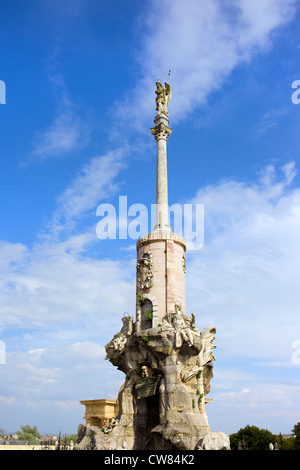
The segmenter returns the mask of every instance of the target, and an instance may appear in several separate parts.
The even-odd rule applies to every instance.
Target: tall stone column
[[[151,130],[157,144],[156,207],[156,224],[153,231],[138,240],[137,247],[137,328],[145,329],[157,326],[167,314],[175,313],[175,306],[179,305],[185,312],[185,255],[186,245],[184,239],[172,232],[169,222],[168,191],[167,158],[167,141],[173,130],[169,127],[169,119],[168,106],[171,95],[171,88],[167,82],[164,87],[157,81],[156,98],[156,106],[157,114],[153,121],[155,125]],[[148,317],[152,317],[151,321],[145,322],[145,314],[148,310]],[[145,299],[142,308],[140,304],[140,295]]]
[[[168,82],[166,83],[164,88],[160,82],[157,82],[156,97],[156,109],[158,113],[154,120],[155,127],[151,129],[151,131],[155,138],[157,143],[157,167],[156,190],[156,224],[153,230],[168,233],[172,232],[169,223],[168,196],[167,160],[167,141],[173,130],[169,126],[169,119],[168,106],[171,96],[171,88]]]
[[[168,192],[167,163],[167,141],[173,130],[168,125],[168,118],[164,115],[158,115],[155,119],[155,127],[151,129],[151,131],[155,138],[157,143],[157,164],[156,187],[156,224],[153,231],[169,232],[171,231],[169,224]]]

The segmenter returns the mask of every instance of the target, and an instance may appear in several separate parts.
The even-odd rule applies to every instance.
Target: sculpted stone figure
[[[167,314],[164,318],[162,322],[162,330],[175,330],[175,346],[179,348],[182,346],[183,342],[187,342],[190,347],[194,344],[194,337],[196,336],[200,337],[200,331],[197,329],[195,321],[195,316],[192,312],[192,316],[190,317],[183,313],[180,305],[176,304],[175,307],[175,313]]]
[[[143,257],[138,261],[137,266],[137,274],[136,278],[137,280],[137,284],[140,289],[150,288],[152,286],[153,278],[153,264],[150,253],[144,253]]]
[[[195,365],[193,366],[188,366],[183,368],[180,374],[181,380],[185,383],[189,382],[192,379],[198,374],[201,369],[199,366]]]
[[[127,342],[128,337],[132,334],[133,330],[133,317],[125,314],[122,319],[123,325],[121,331],[115,335],[109,343],[105,345],[105,349],[107,354],[105,358],[110,360],[117,354],[121,353],[124,349]]]
[[[118,423],[118,420],[115,418],[111,418],[108,425],[102,429],[102,432],[105,434],[109,434]]]
[[[175,331],[175,335],[176,339],[175,340],[176,347],[181,347],[183,343],[183,340],[187,342],[189,346],[192,346],[193,342],[193,338],[190,330],[181,312],[179,310],[179,312],[175,314],[172,320],[172,323],[174,327]]]
[[[142,377],[144,377],[148,378],[149,376],[148,367],[144,365],[144,366],[141,367],[142,372],[141,376],[142,374]]]
[[[175,305],[175,309],[176,313],[172,317],[172,324],[175,330],[176,341],[175,341],[176,347],[182,347],[183,341],[187,342],[189,346],[192,346],[194,342],[194,336],[200,336],[200,333],[195,324],[195,316],[189,317],[183,313],[180,306]]]
[[[157,88],[155,92],[156,94],[156,110],[158,111],[158,115],[162,113],[168,116],[168,106],[171,96],[171,88],[168,82],[165,83],[165,88],[158,80],[156,83]]]

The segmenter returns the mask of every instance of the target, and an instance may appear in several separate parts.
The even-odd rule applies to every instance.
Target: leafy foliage
[[[151,339],[147,336],[141,336],[141,339],[148,344],[150,340]]]
[[[274,444],[276,441],[276,437],[270,431],[265,429],[261,429],[255,426],[246,425],[246,427],[241,429],[236,433],[230,435],[230,442],[232,450],[238,450],[239,446],[239,443],[244,443],[246,449],[251,450],[268,450],[270,443]]]
[[[17,435],[19,440],[29,441],[28,442],[28,444],[33,444],[37,445],[40,444],[40,437],[41,437],[38,431],[36,426],[32,427],[28,425],[24,425],[26,426],[21,426],[21,431],[17,431]]]
[[[139,293],[137,295],[139,304],[141,305],[139,306],[143,306],[145,302],[145,298]]]
[[[300,450],[300,422],[298,422],[294,427],[292,431],[293,435],[294,433],[294,439],[293,437],[294,443],[293,448],[296,450]]]
[[[148,320],[152,320],[153,316],[150,310],[148,309],[146,309],[145,312],[145,316]]]

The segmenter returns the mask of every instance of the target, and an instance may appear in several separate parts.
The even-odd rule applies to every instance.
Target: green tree
[[[236,433],[230,435],[230,442],[232,450],[239,450],[239,443],[245,443],[246,449],[251,450],[269,450],[269,444],[272,443],[274,444],[276,441],[276,437],[269,431],[265,429],[261,429],[255,426],[246,425],[246,427],[241,429]]]
[[[33,444],[36,445],[40,444],[40,437],[41,437],[38,431],[36,426],[32,427],[28,426],[30,425],[24,425],[26,426],[21,426],[21,431],[17,431],[17,435],[19,440],[23,440],[28,441],[29,444]]]
[[[276,438],[276,442],[278,446],[278,450],[294,450],[294,437],[284,437],[280,434],[275,436]]]
[[[76,440],[78,436],[76,435],[78,434],[72,434],[70,435],[62,435],[64,436],[59,435],[59,439],[58,440],[60,445],[63,446],[70,446],[70,442],[73,441],[73,445],[75,445]]]
[[[298,422],[294,427],[292,431],[292,432],[294,435],[293,441],[294,440],[293,444],[293,448],[296,450],[300,450],[300,422]]]
[[[70,445],[70,443],[72,440],[74,445],[75,445],[78,435],[76,434],[70,434],[72,435],[67,435],[66,438],[67,445]]]

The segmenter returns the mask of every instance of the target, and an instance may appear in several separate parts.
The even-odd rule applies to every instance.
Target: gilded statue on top
[[[155,92],[156,94],[156,109],[158,112],[158,114],[164,114],[168,117],[168,106],[171,96],[171,88],[168,82],[165,83],[165,87],[160,83],[162,82],[157,81],[156,84],[157,88]]]

